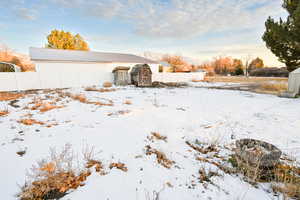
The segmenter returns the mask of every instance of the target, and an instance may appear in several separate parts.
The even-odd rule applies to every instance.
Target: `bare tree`
[[[252,59],[253,61],[253,56],[250,54],[248,54],[248,55],[243,58],[243,59],[245,63],[245,76],[248,77],[249,77],[249,67],[251,63]]]

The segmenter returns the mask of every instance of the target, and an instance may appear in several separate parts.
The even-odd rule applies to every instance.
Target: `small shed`
[[[299,68],[295,70],[289,74],[288,87],[288,91],[290,92],[294,92],[298,94],[300,94],[300,68]]]
[[[114,76],[114,83],[115,85],[124,86],[130,84],[130,79],[128,71],[129,71],[130,67],[126,67],[121,66],[114,68],[112,72],[113,72]]]
[[[152,86],[152,72],[150,66],[147,64],[138,64],[133,67],[131,71],[131,78],[132,84],[133,84],[139,87],[147,87]]]
[[[21,68],[20,67],[15,65],[11,63],[4,62],[0,62],[0,72],[21,72]]]

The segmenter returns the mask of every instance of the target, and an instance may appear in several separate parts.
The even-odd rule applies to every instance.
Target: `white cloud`
[[[87,1],[81,0],[51,0],[63,5],[76,7],[82,9],[90,15],[102,18],[116,18],[127,21],[133,25],[137,34],[149,37],[183,38],[200,35],[204,33],[213,32],[219,32],[231,30],[238,30],[250,28],[254,29],[261,25],[269,15],[278,15],[282,14],[281,3],[279,0],[219,0],[215,1],[207,0],[172,0],[168,1],[148,0],[91,0]]]
[[[24,8],[17,8],[19,9],[15,9],[17,10],[15,11],[17,15],[18,16],[23,19],[30,20],[36,20],[37,13],[36,10],[32,9]]]

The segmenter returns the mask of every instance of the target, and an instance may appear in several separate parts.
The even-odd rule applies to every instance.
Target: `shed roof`
[[[139,73],[142,68],[148,68],[149,69],[151,74],[152,74],[152,71],[149,65],[145,64],[138,64],[136,65],[132,68],[131,73],[132,74],[134,75]]]
[[[113,53],[99,52],[88,51],[70,50],[53,49],[41,48],[35,48],[31,47],[30,50],[30,56],[31,60],[36,61],[62,61],[85,62],[106,62],[111,63],[109,62],[130,63],[137,63],[158,64],[155,61],[138,56],[130,54]]]

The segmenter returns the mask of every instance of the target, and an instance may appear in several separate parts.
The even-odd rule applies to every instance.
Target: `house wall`
[[[293,92],[297,92],[295,93],[300,94],[300,73],[291,73],[289,74],[288,87],[288,91]]]
[[[81,72],[79,73],[86,72],[101,72],[104,74],[111,73],[114,68],[118,66],[121,66],[132,67],[137,64],[142,64],[140,63],[96,63],[92,62],[88,63],[70,62],[61,62],[41,61],[35,61],[36,69],[37,72]],[[153,73],[158,73],[159,71],[159,64],[147,64],[150,66]]]

